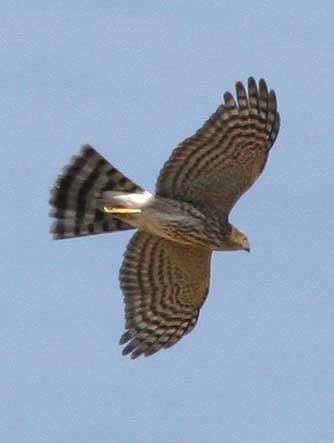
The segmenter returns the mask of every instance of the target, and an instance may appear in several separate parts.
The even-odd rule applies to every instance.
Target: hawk
[[[127,246],[120,272],[120,284],[124,297],[126,322],[125,331],[120,340],[124,355],[129,354],[134,358],[143,355],[148,356],[162,349],[171,347],[194,328],[209,289],[211,255],[213,251],[251,250],[247,237],[229,222],[229,213],[237,201],[251,186],[263,171],[270,150],[278,134],[280,123],[275,93],[267,88],[266,82],[262,79],[258,83],[250,77],[246,89],[241,82],[236,82],[236,101],[230,92],[224,93],[224,102],[202,127],[192,136],[177,146],[159,174],[154,194],[146,191],[126,177],[89,145],[84,145],[78,155],[74,156],[58,178],[51,192],[51,215],[55,220],[50,230],[55,240],[132,229],[138,229]]]

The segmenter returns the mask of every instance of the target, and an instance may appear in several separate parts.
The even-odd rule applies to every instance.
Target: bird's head
[[[247,236],[233,226],[227,240],[227,245],[230,251],[231,250],[244,250],[248,252],[250,252],[250,245]]]

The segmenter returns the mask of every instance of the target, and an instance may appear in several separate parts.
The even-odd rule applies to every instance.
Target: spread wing
[[[124,355],[131,353],[131,357],[135,358],[142,354],[148,356],[163,348],[167,348],[173,345],[193,329],[197,321],[200,308],[204,302],[209,288],[209,279],[211,252],[203,249],[197,249],[166,240],[139,230],[129,242],[120,272],[120,282],[124,296],[126,320],[126,331],[120,339],[120,345],[129,342],[123,350]]]
[[[183,142],[175,149],[161,171],[157,181],[156,190],[157,195],[189,202],[202,209],[214,209],[220,211],[227,216],[231,209],[237,201],[250,187],[256,180],[264,168],[270,150],[278,134],[280,122],[274,90],[269,92],[265,81],[261,79],[258,85],[252,77],[248,79],[248,92],[241,82],[236,83],[237,103],[229,92],[224,93],[224,103],[194,135]]]

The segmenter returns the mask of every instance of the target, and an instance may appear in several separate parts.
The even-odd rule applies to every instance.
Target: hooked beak
[[[249,253],[250,253],[250,247],[248,246],[243,249]]]

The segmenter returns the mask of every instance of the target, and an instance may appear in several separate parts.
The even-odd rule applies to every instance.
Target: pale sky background
[[[334,252],[334,149],[333,145],[334,1],[146,1],[2,1],[0,22],[1,56],[1,197],[0,400],[0,431],[2,443],[334,443],[334,300],[333,296]],[[53,242],[49,236],[48,199],[50,189],[58,173],[83,143],[90,143],[135,182],[152,191],[159,170],[175,145],[198,129],[221,102],[223,92],[233,90],[236,80],[246,81],[249,75],[264,77],[277,94],[282,127],[263,176],[234,209],[231,221],[249,236],[253,253],[216,253],[213,261],[211,290],[195,330],[170,350],[133,361],[122,356],[118,340],[123,331],[123,306],[118,281],[118,271],[130,233]]]

